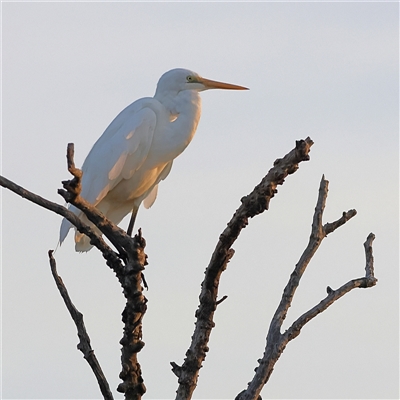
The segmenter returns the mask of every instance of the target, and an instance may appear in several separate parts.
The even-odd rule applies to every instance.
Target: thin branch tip
[[[366,264],[365,269],[366,273],[365,278],[366,280],[365,287],[369,287],[374,286],[378,281],[376,277],[375,279],[374,272],[374,261],[372,244],[375,239],[375,235],[371,232],[364,243],[365,254],[366,260]]]
[[[368,236],[365,243],[369,243],[369,245],[372,245],[372,243],[375,239],[376,238],[375,234],[371,232]]]
[[[309,138],[311,137],[308,137],[304,140],[302,139],[295,142],[296,146],[296,154],[300,162],[301,161],[309,161],[310,159],[309,153],[311,146],[315,143]]]
[[[177,364],[174,362],[170,362],[170,364],[172,367],[172,372],[179,378],[180,378],[182,371],[182,367]]]
[[[327,286],[326,290],[328,295],[334,292],[334,290],[329,286]]]
[[[216,301],[216,305],[219,305],[220,304],[228,298],[227,294],[226,296],[225,294],[222,298]]]
[[[323,230],[326,236],[331,233],[357,215],[357,211],[354,209],[350,209],[352,210],[344,211],[342,212],[342,216],[337,220],[331,223],[327,223],[323,226]]]

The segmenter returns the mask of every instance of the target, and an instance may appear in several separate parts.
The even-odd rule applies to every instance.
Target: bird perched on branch
[[[184,69],[174,69],[163,74],[158,83],[154,97],[148,97],[137,100],[122,111],[111,123],[94,145],[85,160],[82,167],[83,174],[81,196],[94,205],[111,221],[117,224],[129,213],[133,213],[127,232],[130,236],[138,209],[142,201],[146,209],[151,207],[157,196],[158,183],[168,177],[174,159],[184,151],[194,136],[201,113],[201,100],[198,92],[210,89],[248,90],[244,87],[206,79],[192,71]],[[87,251],[91,249],[90,239],[85,235],[75,230],[75,251]],[[60,230],[60,244],[64,240],[73,224],[64,218]],[[78,209],[71,205],[69,209],[80,217],[82,221],[93,227],[84,214]]]

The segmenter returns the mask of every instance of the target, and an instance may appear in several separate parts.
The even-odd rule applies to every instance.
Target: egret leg
[[[127,234],[132,237],[132,233],[136,217],[138,210],[138,208],[134,208],[132,211],[130,222],[127,230]],[[146,290],[148,290],[148,286],[147,282],[143,273],[141,273],[143,283]]]
[[[130,236],[132,236],[132,233],[136,217],[138,210],[139,209],[135,207],[132,211],[131,217],[127,231],[127,234]]]

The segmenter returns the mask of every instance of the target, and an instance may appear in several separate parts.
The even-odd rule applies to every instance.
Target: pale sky
[[[61,181],[69,178],[65,158],[67,142],[74,142],[78,167],[115,115],[138,97],[153,96],[158,78],[167,70],[178,67],[189,68],[208,78],[250,87],[248,92],[209,91],[204,93],[202,117],[194,141],[176,161],[169,177],[160,185],[158,199],[150,210],[139,209],[136,227],[141,227],[147,242],[148,309],[143,326],[144,349],[139,356],[149,399],[173,399],[178,385],[168,362],[182,363],[193,331],[201,279],[220,234],[240,203],[268,171],[276,159],[291,151],[296,140],[310,136],[315,142],[308,161],[280,187],[267,212],[253,219],[233,247],[237,251],[221,279],[220,296],[229,295],[216,312],[209,352],[200,373],[195,399],[232,399],[247,386],[264,351],[267,328],[280,299],[284,286],[307,243],[322,173],[331,182],[324,222],[337,220],[343,211],[355,208],[359,215],[325,239],[308,268],[289,312],[285,327],[325,297],[327,285],[335,288],[364,275],[365,261],[363,244],[369,232],[375,232],[374,252],[377,287],[354,290],[306,325],[299,337],[289,343],[261,396],[273,399],[337,398],[390,399],[399,397],[398,148],[399,114],[399,4],[393,3],[135,3],[2,2],[2,175],[44,197],[62,204],[63,200],[57,193]],[[77,348],[76,330],[51,277],[46,251],[56,248],[61,218],[3,189],[2,200],[2,399],[93,399],[101,396],[92,372]],[[86,254],[74,253],[72,234],[55,254],[59,271],[77,308],[83,313],[93,347],[117,400],[123,397],[115,391],[119,382],[123,297],[118,282],[95,249]],[[127,218],[120,225],[127,229]]]

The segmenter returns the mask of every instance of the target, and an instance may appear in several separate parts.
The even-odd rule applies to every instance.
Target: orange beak
[[[198,81],[204,85],[206,89],[217,89],[238,90],[250,90],[247,88],[242,86],[221,82],[215,81],[200,77]]]

